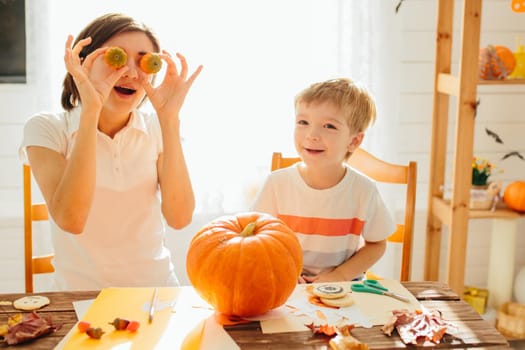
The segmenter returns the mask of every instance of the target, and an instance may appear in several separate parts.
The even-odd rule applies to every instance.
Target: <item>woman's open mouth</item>
[[[114,88],[117,93],[125,95],[131,95],[135,93],[136,91],[135,89],[127,88],[119,86],[115,86]]]

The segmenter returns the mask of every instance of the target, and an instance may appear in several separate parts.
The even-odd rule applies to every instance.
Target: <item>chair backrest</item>
[[[395,164],[386,162],[374,156],[361,148],[358,148],[349,159],[348,164],[357,170],[363,173],[378,182],[394,184],[402,184],[406,185],[406,196],[404,218],[402,223],[397,224],[397,230],[388,239],[389,242],[402,243],[402,256],[400,278],[401,282],[410,280],[413,233],[414,227],[416,193],[417,171],[417,162],[411,161],[407,164]],[[272,163],[271,170],[288,167],[300,161],[300,157],[283,157],[280,152],[274,152],[272,158]]]
[[[33,221],[44,221],[48,220],[48,211],[45,203],[33,203],[31,190],[32,180],[31,170],[29,165],[23,164],[23,193],[24,197],[23,201],[24,205],[24,253],[25,275],[25,287],[26,293],[32,293],[34,288],[33,279],[33,274],[50,273],[54,272],[54,268],[52,264],[53,254],[41,256],[33,256]]]

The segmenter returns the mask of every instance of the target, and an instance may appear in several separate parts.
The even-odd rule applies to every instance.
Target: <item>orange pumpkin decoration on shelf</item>
[[[508,207],[514,210],[521,212],[525,212],[525,181],[514,181],[507,186],[504,192],[503,200]]]
[[[217,218],[204,226],[193,238],[189,246],[186,262],[189,280],[199,295],[222,314],[244,317],[259,315],[284,304],[295,288],[302,269],[302,249],[294,232],[280,220],[267,214],[251,212]]]
[[[481,49],[479,55],[479,75],[481,79],[490,80],[504,79],[513,71],[516,64],[515,58],[513,52],[507,47],[499,45],[490,45]]]
[[[514,12],[519,12],[517,13],[524,12],[525,12],[525,1],[521,0],[512,0],[511,3],[511,7]]]

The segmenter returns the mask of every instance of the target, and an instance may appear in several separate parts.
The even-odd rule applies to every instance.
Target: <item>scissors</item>
[[[376,280],[364,280],[362,283],[352,284],[351,289],[352,291],[357,292],[370,293],[388,296],[399,300],[405,302],[410,302],[408,298],[404,296],[391,292],[387,288],[382,285]]]

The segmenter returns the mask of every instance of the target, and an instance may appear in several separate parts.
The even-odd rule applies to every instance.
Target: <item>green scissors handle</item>
[[[387,296],[406,302],[410,302],[407,297],[390,292],[387,288],[381,285],[378,281],[374,280],[366,280],[362,283],[352,284],[350,289],[355,292],[370,293]]]
[[[375,280],[364,280],[363,283],[365,285],[375,288],[385,291],[388,291],[388,289],[382,285],[381,285],[379,281]]]
[[[351,290],[355,292],[372,293],[376,294],[383,295],[384,291],[380,289],[376,288],[363,284],[354,284],[351,286]]]

